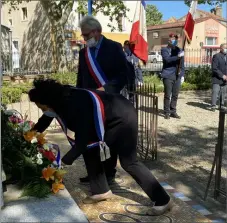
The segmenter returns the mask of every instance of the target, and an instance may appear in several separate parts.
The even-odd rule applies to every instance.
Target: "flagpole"
[[[92,0],[88,0],[88,15],[92,15]]]
[[[177,69],[177,71],[176,75],[179,75],[181,67],[182,62],[182,58],[181,56]],[[185,35],[182,48],[183,52],[185,50],[186,42],[187,38],[185,34],[184,37]]]

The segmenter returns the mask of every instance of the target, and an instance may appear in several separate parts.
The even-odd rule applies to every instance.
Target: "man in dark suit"
[[[163,77],[164,89],[164,107],[165,119],[169,119],[171,117],[180,119],[180,117],[177,113],[176,111],[177,101],[181,84],[184,80],[184,52],[177,46],[178,42],[178,36],[174,34],[170,34],[168,43],[167,47],[165,47],[161,49],[161,53],[163,60],[163,68],[161,74],[162,79]]]
[[[83,37],[86,42],[87,47],[80,50],[79,55],[79,62],[77,82],[77,88],[95,89],[104,91],[108,93],[115,93],[119,94],[124,87],[127,83],[127,78],[129,70],[125,56],[121,44],[106,38],[102,34],[102,27],[98,20],[92,16],[85,16],[80,23],[81,32]],[[106,79],[106,84],[99,84],[94,77],[94,73],[91,69],[86,53],[87,48],[89,48],[91,55],[98,64],[104,75]],[[108,181],[111,182],[115,178],[117,161],[117,154],[112,154],[111,158],[104,162],[104,165]],[[87,175],[86,177],[80,179],[81,182],[88,182],[89,179]]]
[[[227,91],[227,44],[221,44],[220,48],[220,52],[214,55],[212,61],[212,101],[211,110],[214,111],[215,111],[217,102],[218,94],[219,96],[221,91],[222,93],[222,98],[221,105],[224,106],[225,102],[225,98]]]
[[[95,79],[91,74],[91,70],[86,57],[86,49],[88,48],[83,48],[79,53],[79,64],[77,82],[77,87],[82,88],[104,90],[108,93],[119,93],[127,83],[127,76],[128,68],[127,63],[121,44],[106,38],[102,34],[102,29],[101,25],[98,20],[91,16],[87,16],[83,18],[80,24],[81,32],[87,46],[90,50],[90,52],[94,57],[102,70],[107,80],[103,86],[100,86]]]

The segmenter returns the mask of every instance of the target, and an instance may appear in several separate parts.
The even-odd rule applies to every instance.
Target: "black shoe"
[[[83,183],[89,183],[89,177],[87,175],[86,177],[80,178],[80,182]]]
[[[176,113],[172,113],[170,116],[177,119],[181,119],[181,117]]]
[[[164,118],[166,119],[170,119],[170,114],[165,114]]]
[[[113,184],[115,181],[115,177],[107,177],[107,181],[109,185]],[[89,183],[89,178],[87,175],[86,177],[80,178],[80,182],[83,183]]]

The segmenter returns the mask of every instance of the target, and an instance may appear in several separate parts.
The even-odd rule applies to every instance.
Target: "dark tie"
[[[95,57],[95,53],[96,47],[91,47],[90,49],[91,55]]]

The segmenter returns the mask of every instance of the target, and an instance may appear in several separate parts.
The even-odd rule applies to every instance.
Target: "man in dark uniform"
[[[111,198],[112,193],[107,182],[105,173],[102,164],[102,147],[105,143],[105,154],[107,154],[107,146],[111,155],[114,150],[119,156],[120,163],[123,169],[131,175],[152,201],[153,205],[149,211],[149,215],[161,215],[171,208],[171,201],[169,196],[153,175],[151,173],[148,168],[137,160],[137,136],[138,132],[137,113],[135,109],[131,103],[121,95],[117,95],[107,94],[101,91],[89,91],[84,89],[80,89],[67,85],[62,85],[53,80],[34,80],[34,88],[29,91],[29,99],[36,104],[46,115],[61,121],[64,125],[63,130],[67,136],[67,129],[75,133],[74,143],[71,148],[62,159],[62,164],[71,165],[82,153],[83,155],[90,182],[92,196],[86,198],[83,202],[87,204],[91,204]],[[98,144],[93,147],[87,147],[91,143],[100,142],[98,128],[103,125],[104,132],[104,136],[101,144]],[[97,122],[98,112],[103,117],[102,121]],[[40,122],[38,130],[44,129]],[[49,123],[42,123],[46,127]]]
[[[161,53],[163,60],[163,68],[161,74],[162,79],[163,77],[164,91],[164,107],[165,119],[169,119],[171,115],[171,117],[180,119],[180,117],[177,113],[176,109],[178,96],[179,94],[181,84],[184,79],[184,52],[177,46],[178,44],[178,36],[174,34],[170,34],[167,47],[165,47],[161,49]],[[179,65],[181,67],[178,69]]]
[[[213,56],[212,65],[212,101],[211,110],[214,111],[215,111],[217,102],[217,99],[221,92],[222,92],[222,97],[221,106],[223,107],[225,104],[225,99],[227,91],[227,44],[225,43],[226,44],[221,44],[220,48],[220,52],[216,54]]]

